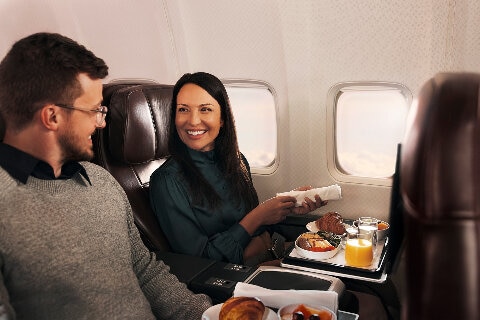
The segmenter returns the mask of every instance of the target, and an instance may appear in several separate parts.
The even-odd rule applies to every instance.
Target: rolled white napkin
[[[315,306],[323,306],[337,313],[338,305],[338,293],[334,291],[308,290],[273,290],[250,284],[241,282],[237,282],[233,295],[235,297],[242,296],[251,297],[255,297],[261,300],[266,306],[279,309],[280,307],[291,304],[305,304]]]
[[[301,206],[305,199],[307,197],[313,201],[315,201],[315,195],[318,194],[322,200],[339,200],[342,198],[341,193],[341,187],[336,184],[325,187],[316,188],[305,191],[297,191],[293,190],[288,192],[278,193],[277,192],[277,196],[291,196],[296,197],[297,201],[295,206]]]

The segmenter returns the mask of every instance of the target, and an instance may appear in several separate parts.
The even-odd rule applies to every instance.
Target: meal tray
[[[289,248],[281,264],[284,267],[305,270],[338,276],[342,276],[353,278],[362,278],[371,279],[376,282],[383,282],[386,280],[386,276],[384,272],[387,259],[387,255],[389,247],[389,237],[387,237],[383,240],[378,242],[376,251],[373,262],[370,266],[366,268],[349,266],[345,264],[345,252],[343,246],[334,257],[326,260],[316,260],[303,257],[295,250],[295,246],[293,245]]]

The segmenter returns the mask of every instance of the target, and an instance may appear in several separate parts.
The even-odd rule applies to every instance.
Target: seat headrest
[[[406,205],[410,208],[409,212],[417,214],[417,218],[430,219],[472,218],[480,213],[480,203],[477,198],[480,191],[480,121],[479,106],[480,74],[468,73],[440,73],[428,81],[421,89],[416,109],[412,110],[415,116],[402,149],[402,168],[401,168],[403,196]]]
[[[139,164],[166,157],[168,153],[168,129],[173,86],[169,85],[147,83],[138,85],[120,84],[104,85],[104,99],[103,104],[108,107],[106,134],[109,142],[108,147],[110,153],[116,161],[120,161],[129,164]]]

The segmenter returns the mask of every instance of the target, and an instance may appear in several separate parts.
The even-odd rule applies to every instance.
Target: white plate
[[[306,226],[307,230],[309,230],[311,232],[315,232],[315,233],[319,231],[318,227],[316,225],[315,221],[313,221],[309,222]]]
[[[201,320],[218,320],[220,311],[223,304],[223,303],[212,306],[203,313]],[[276,313],[272,310],[267,307],[266,306],[265,311],[262,320],[278,320],[278,317]]]

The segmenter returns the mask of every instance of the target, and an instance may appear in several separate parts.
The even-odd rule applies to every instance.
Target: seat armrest
[[[176,276],[182,282],[189,286],[193,279],[217,262],[214,260],[198,257],[189,255],[181,254],[165,251],[156,251],[157,260],[161,260],[170,267],[170,272]]]

